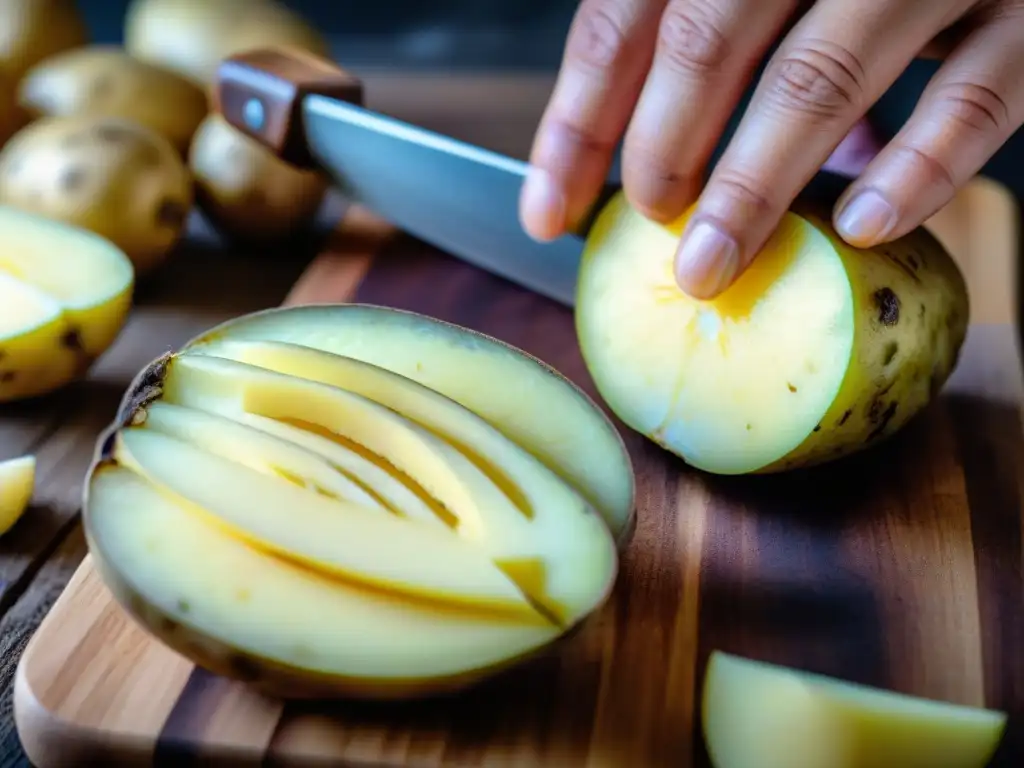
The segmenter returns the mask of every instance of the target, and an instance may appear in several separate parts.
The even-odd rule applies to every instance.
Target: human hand
[[[870,162],[837,203],[833,220],[842,238],[864,248],[905,234],[944,206],[1024,121],[1024,1],[1012,0],[583,0],[577,10],[556,85],[540,124],[531,156],[531,171],[522,193],[520,216],[527,233],[538,239],[556,238],[582,218],[598,196],[619,139],[625,134],[622,159],[624,191],[633,206],[656,221],[671,222],[697,202],[675,257],[679,287],[697,298],[711,299],[732,284],[755,257],[801,189],[813,177],[851,129],[916,56],[943,52],[947,56],[903,128]],[[788,29],[756,87],[749,107],[702,191],[703,171],[737,103],[767,49]]]

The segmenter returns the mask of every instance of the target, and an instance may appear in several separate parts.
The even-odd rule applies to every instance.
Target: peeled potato
[[[269,45],[290,45],[326,56],[328,48],[325,38],[296,13],[275,0],[134,0],[127,11],[124,34],[125,46],[132,55],[171,69],[205,87],[210,87],[221,60],[241,50]]]
[[[182,154],[186,152],[196,128],[208,112],[207,96],[202,89],[178,74],[135,58],[118,46],[95,45],[78,48],[49,58],[30,69],[19,85],[19,103],[32,118],[85,114],[115,116],[134,120],[164,135]]]
[[[0,152],[0,202],[90,230],[110,240],[127,254],[140,276],[161,263],[181,236],[192,201],[191,179],[182,158],[165,138],[137,123],[121,118],[89,116],[43,118],[17,133]]]
[[[15,82],[19,81],[27,70],[45,58],[88,43],[88,32],[84,19],[74,0],[4,0],[0,5],[0,68]]]
[[[318,212],[328,187],[328,180],[321,173],[300,170],[282,161],[265,148],[227,123],[220,115],[210,114],[197,130],[189,156],[189,166],[195,181],[197,202],[217,228],[230,235],[262,238],[283,236],[310,222]]]

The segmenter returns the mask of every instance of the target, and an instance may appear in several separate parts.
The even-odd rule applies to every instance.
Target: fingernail
[[[520,214],[523,224],[531,236],[539,240],[548,240],[556,238],[564,232],[567,207],[565,193],[549,172],[542,168],[530,167],[521,193]]]
[[[710,223],[702,221],[695,224],[684,237],[676,258],[676,279],[682,289],[695,298],[712,298],[728,286],[737,272],[739,264],[739,250],[735,240]]]
[[[842,237],[847,240],[868,243],[872,243],[884,237],[892,228],[896,222],[896,212],[886,199],[874,190],[865,190],[853,197],[842,209],[836,219],[836,227]]]

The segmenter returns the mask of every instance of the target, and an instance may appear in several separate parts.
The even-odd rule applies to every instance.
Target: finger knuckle
[[[703,74],[714,71],[728,59],[730,54],[730,44],[728,36],[724,34],[715,13],[706,2],[681,2],[677,0],[669,5],[662,18],[659,28],[658,50],[661,57],[672,68],[683,72]]]
[[[842,46],[821,41],[802,45],[787,52],[777,60],[766,94],[771,104],[789,111],[795,110],[822,120],[831,120],[839,117],[861,104],[864,93],[864,68],[856,55]]]
[[[937,95],[937,100],[945,117],[961,127],[970,131],[984,134],[995,133],[1000,134],[1009,129],[1011,122],[1011,112],[1008,104],[996,91],[983,85],[968,83],[950,83],[941,87]]]
[[[566,50],[567,56],[578,64],[597,69],[604,69],[615,66],[627,50],[629,34],[628,14],[623,10],[623,3],[610,0],[584,0],[577,10]]]
[[[939,185],[945,188],[946,192],[951,194],[957,188],[956,177],[951,167],[930,149],[906,144],[896,148],[897,155],[901,153],[907,157],[911,166],[916,166],[913,176],[923,176],[929,185]]]
[[[718,193],[724,199],[728,200],[731,208],[743,211],[745,217],[759,217],[771,214],[776,207],[768,192],[752,178],[737,171],[727,169],[720,172],[719,177],[716,182]]]

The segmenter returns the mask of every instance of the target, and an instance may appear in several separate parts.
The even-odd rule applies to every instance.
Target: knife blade
[[[574,305],[577,275],[590,216],[571,233],[549,242],[536,242],[526,234],[518,218],[518,197],[529,164],[362,107],[362,86],[357,79],[329,62],[294,51],[275,49],[250,52],[224,60],[217,75],[216,107],[232,125],[269,146],[292,164],[324,170],[345,197],[368,208],[400,229],[464,261],[568,306]],[[609,183],[592,210],[598,210],[619,187]]]
[[[301,51],[280,47],[238,53],[221,62],[213,92],[215,109],[235,128],[260,142],[290,164],[325,171],[348,198],[363,205],[406,232],[461,259],[571,307],[575,302],[575,287],[585,239],[597,214],[622,186],[609,182],[573,232],[549,243],[535,242],[523,231],[518,218],[518,196],[528,168],[527,163],[364,108],[362,82],[329,60]],[[818,205],[834,204],[852,179],[821,170],[813,176],[797,196]]]

